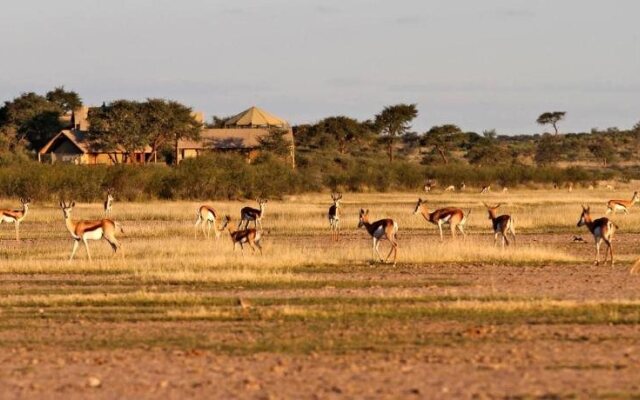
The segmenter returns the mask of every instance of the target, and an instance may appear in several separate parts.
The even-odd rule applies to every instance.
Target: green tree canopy
[[[80,97],[77,92],[71,91],[66,91],[63,86],[59,86],[50,91],[46,95],[46,99],[50,102],[58,106],[61,112],[66,112],[73,111],[82,106],[82,101]]]
[[[541,125],[552,125],[557,136],[558,132],[557,123],[564,118],[567,112],[555,111],[553,112],[546,112],[540,115],[536,122]]]
[[[387,145],[387,150],[389,162],[393,162],[395,145],[397,138],[407,133],[411,127],[411,123],[418,115],[416,104],[399,104],[385,107],[380,113],[376,115],[374,125],[378,133],[383,136]]]
[[[11,101],[7,101],[0,110],[0,127],[9,128],[16,134],[15,141],[17,143],[26,139],[32,149],[36,150],[43,146],[52,136],[56,134],[62,129],[62,125],[60,121],[61,111],[58,105],[49,101],[44,97],[32,92],[24,93]]]
[[[304,138],[307,144],[314,147],[326,149],[329,148],[335,149],[341,154],[351,153],[357,149],[365,142],[369,140],[371,136],[371,131],[365,126],[355,119],[344,116],[333,116],[326,118],[307,128],[304,133]]]
[[[453,124],[444,124],[446,125],[435,126],[433,127],[423,135],[421,143],[423,145],[432,146],[434,150],[438,153],[442,160],[446,165],[449,161],[449,156],[451,152],[455,147],[460,145],[466,136],[458,126]]]

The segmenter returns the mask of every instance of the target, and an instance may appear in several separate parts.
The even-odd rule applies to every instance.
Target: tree
[[[411,127],[410,123],[417,117],[418,113],[416,104],[399,104],[391,106],[387,106],[380,113],[376,115],[374,123],[378,133],[384,136],[387,146],[387,150],[389,162],[393,162],[395,143],[398,137],[403,135],[408,132]]]
[[[29,143],[31,148],[36,150],[43,146],[51,137],[59,132],[62,128],[60,120],[61,110],[56,104],[49,101],[44,97],[32,92],[24,93],[11,101],[7,101],[0,110],[0,126],[5,127],[12,127],[16,135],[15,142],[17,143],[26,139]]]
[[[148,143],[148,135],[143,126],[143,118],[144,112],[142,104],[136,101],[122,100],[117,100],[102,107],[90,110],[88,118],[90,127],[87,137],[93,147],[106,152],[115,152],[120,146],[124,151],[126,156],[130,158],[133,163],[136,163],[135,153],[141,151]],[[114,163],[120,162],[113,154],[111,157]],[[121,161],[126,162],[127,158]]]
[[[607,167],[609,162],[613,162],[617,160],[617,155],[616,148],[609,137],[602,135],[598,135],[593,143],[588,146],[590,152],[598,159],[602,162],[603,167]]]
[[[340,154],[345,154],[357,148],[370,137],[370,130],[355,119],[344,116],[328,117],[309,127],[304,134],[307,143],[316,147],[337,149]]]
[[[168,128],[169,136],[173,142],[174,146],[174,153],[175,157],[174,162],[177,166],[179,162],[179,141],[184,139],[195,140],[199,140],[200,136],[200,132],[202,128],[202,124],[193,117],[192,109],[176,101],[168,101],[168,105],[170,117],[168,124]]]
[[[555,137],[549,134],[544,134],[540,140],[537,145],[535,156],[535,159],[538,164],[543,165],[549,164],[558,161],[563,153],[563,149],[562,142],[559,137]]]
[[[547,125],[549,124],[553,126],[556,136],[558,133],[557,123],[564,118],[567,112],[555,111],[553,112],[545,112],[539,116],[536,122],[541,125]]]
[[[46,99],[50,102],[57,105],[60,110],[64,113],[65,112],[73,111],[77,109],[82,106],[82,101],[77,93],[73,91],[66,91],[63,86],[59,86],[50,91],[46,95]]]
[[[444,124],[446,125],[435,126],[425,133],[421,144],[433,146],[441,158],[444,164],[448,164],[448,157],[452,149],[463,140],[464,136],[465,136],[461,129],[456,125],[452,124]]]

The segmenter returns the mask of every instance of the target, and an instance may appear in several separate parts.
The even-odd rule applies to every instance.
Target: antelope
[[[107,191],[107,196],[103,204],[104,212],[104,217],[109,216],[111,215],[114,198],[114,189],[110,187]]]
[[[332,193],[331,197],[333,201],[333,205],[329,209],[328,214],[328,218],[330,226],[332,233],[332,239],[336,241],[339,240],[340,226],[339,208],[341,207],[340,203],[342,198],[342,193]]]
[[[568,191],[570,194],[573,190],[573,183],[569,183],[568,186]]]
[[[606,184],[606,189],[610,190],[611,191],[612,191],[614,190],[614,186],[610,184],[608,184],[607,186]]]
[[[15,223],[16,241],[20,242],[19,230],[20,224],[24,219],[28,212],[31,198],[20,198],[20,202],[23,208],[19,209],[9,210],[10,209],[0,210],[0,223],[6,222],[7,223]]]
[[[216,239],[220,237],[220,231],[216,227],[216,221],[218,216],[215,210],[211,206],[205,205],[201,205],[196,211],[195,234],[196,239],[197,237],[198,226],[201,225],[201,229],[204,237],[209,238],[212,226],[213,226]],[[208,228],[205,235],[205,222]]]
[[[455,191],[455,186],[453,185],[448,186],[444,191],[447,192],[451,192]]]
[[[483,186],[480,193],[483,194],[488,194],[491,190],[490,185],[485,185],[487,186]]]
[[[75,200],[68,204],[61,200],[59,204],[63,212],[65,224],[74,241],[73,248],[69,260],[73,260],[74,256],[81,240],[83,242],[86,250],[89,261],[92,261],[87,241],[90,240],[99,240],[103,238],[109,243],[115,254],[121,246],[115,236],[117,228],[123,233],[122,226],[110,219],[90,220],[82,220],[72,221],[71,216],[72,210],[75,205]]]
[[[458,208],[450,207],[443,208],[430,212],[426,204],[426,200],[419,198],[414,211],[414,215],[420,214],[429,222],[438,226],[441,240],[443,240],[443,235],[442,226],[446,224],[450,226],[452,236],[455,240],[455,231],[456,227],[465,237],[466,235],[463,228],[466,222],[467,218],[471,211],[469,210],[466,216],[462,210]]]
[[[497,245],[499,235],[503,236],[502,237],[502,246],[504,249],[505,243],[508,247],[510,243],[507,236],[507,232],[509,232],[513,238],[513,242],[515,245],[516,238],[513,218],[509,215],[503,215],[497,216],[496,213],[497,209],[503,204],[500,203],[494,206],[490,206],[485,203],[483,203],[486,208],[488,212],[489,218],[492,222],[494,234],[494,246]]]
[[[240,221],[238,225],[239,230],[242,226],[244,222],[245,226],[245,229],[248,229],[248,225],[252,220],[254,223],[254,228],[258,229],[257,228],[259,224],[261,231],[262,229],[262,225],[261,221],[264,215],[267,201],[259,198],[255,200],[259,203],[259,210],[251,207],[243,207],[241,210],[241,217]]]
[[[244,255],[244,244],[247,244],[251,249],[254,253],[257,246],[262,256],[262,247],[260,243],[262,238],[261,232],[257,231],[256,229],[232,230],[230,223],[231,219],[229,215],[226,215],[223,220],[220,230],[221,231],[227,230],[234,245],[234,253],[238,244],[240,245],[241,251]]]
[[[384,219],[378,220],[372,223],[369,222],[369,210],[360,209],[358,228],[364,227],[371,236],[373,240],[373,257],[377,256],[380,262],[386,263],[393,252],[394,256],[393,261],[393,266],[396,266],[397,252],[398,246],[397,239],[398,225],[393,219]],[[379,252],[379,245],[381,240],[388,239],[392,247],[385,260],[383,260]]]
[[[460,191],[464,191],[466,189],[466,185],[464,181],[462,183],[461,181],[460,187]]]
[[[606,213],[608,214],[612,212],[616,213],[618,211],[622,211],[626,214],[628,214],[628,209],[632,207],[636,203],[640,201],[640,196],[638,192],[639,191],[635,191],[632,196],[631,200],[609,200],[607,204],[607,209]]]
[[[614,262],[613,250],[611,242],[615,232],[619,227],[605,217],[594,220],[591,219],[590,212],[590,207],[586,207],[582,204],[582,212],[577,225],[579,228],[585,224],[594,237],[595,241],[596,249],[595,266],[599,265],[600,247],[603,240],[608,247],[608,250],[611,255],[611,265],[613,268]],[[604,264],[606,264],[608,253],[605,252]]]
[[[502,191],[503,193],[507,193],[508,191],[508,187],[504,186],[506,187],[503,187]]]

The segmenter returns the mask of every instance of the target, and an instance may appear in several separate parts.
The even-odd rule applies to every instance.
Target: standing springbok
[[[594,220],[593,221],[590,215],[590,207],[586,207],[582,204],[582,212],[577,225],[579,228],[585,224],[594,237],[595,241],[596,249],[595,265],[599,265],[600,247],[603,240],[608,247],[608,250],[611,255],[611,266],[614,266],[614,259],[612,246],[611,242],[615,232],[619,227],[605,217]],[[603,263],[606,264],[608,254],[606,251]]]
[[[377,256],[380,261],[386,263],[392,253],[394,254],[393,265],[396,266],[397,253],[398,245],[396,236],[398,231],[398,225],[393,219],[383,219],[370,223],[369,220],[369,210],[360,209],[358,228],[364,227],[373,239],[373,257]],[[382,239],[386,239],[390,241],[391,247],[390,251],[385,260],[383,260],[379,252],[379,244]]]
[[[339,239],[340,227],[340,221],[339,210],[341,206],[340,201],[341,203],[342,195],[341,193],[332,193],[331,197],[333,201],[333,205],[329,209],[328,214],[328,218],[332,235],[332,239],[336,241],[340,240]]]
[[[75,205],[75,200],[68,204],[61,200],[59,204],[63,212],[65,224],[74,241],[73,248],[69,260],[72,260],[77,250],[80,240],[84,243],[89,261],[91,261],[91,257],[88,246],[87,240],[99,240],[103,238],[110,244],[115,254],[121,246],[115,236],[116,230],[118,229],[123,232],[122,226],[110,219],[92,220],[84,220],[72,221],[71,216],[72,210]]]
[[[429,211],[426,201],[419,198],[414,211],[414,215],[420,214],[429,222],[438,226],[441,240],[443,240],[443,235],[442,226],[446,224],[450,226],[452,236],[455,240],[455,231],[456,227],[465,236],[464,228],[467,218],[471,211],[470,209],[466,216],[460,208],[449,207],[438,209],[432,212]]]
[[[490,185],[485,185],[487,186],[483,186],[481,190],[480,194],[488,194],[491,190],[491,189]]]
[[[234,246],[234,252],[238,244],[240,244],[242,254],[244,250],[244,244],[248,244],[252,251],[255,252],[255,246],[259,249],[261,256],[262,254],[262,247],[260,243],[262,238],[261,232],[257,231],[256,229],[232,230],[230,223],[232,219],[227,214],[223,219],[220,231],[228,230],[229,234]]]
[[[107,196],[103,204],[104,212],[104,216],[106,217],[111,215],[114,199],[114,189],[110,187],[107,191]]]
[[[494,206],[490,206],[485,203],[483,203],[486,208],[488,212],[489,218],[492,222],[492,225],[494,233],[494,246],[497,244],[498,238],[501,234],[502,238],[502,248],[506,243],[507,247],[510,243],[507,237],[508,231],[512,236],[514,245],[516,241],[516,237],[513,218],[509,215],[503,215],[497,216],[497,210],[502,204],[500,203]]]
[[[259,205],[259,209],[254,208],[250,207],[243,207],[241,210],[241,217],[240,221],[238,225],[238,229],[240,229],[244,223],[246,229],[248,229],[248,225],[252,220],[254,223],[254,228],[258,229],[258,224],[262,231],[262,223],[261,221],[264,216],[266,207],[267,200],[259,198],[256,200]]]
[[[635,191],[632,196],[631,200],[609,200],[607,204],[607,209],[606,213],[608,214],[612,212],[615,214],[618,211],[622,211],[626,214],[628,214],[628,209],[632,207],[636,203],[640,200],[640,196],[638,192],[639,191]]]
[[[195,234],[196,239],[197,237],[198,226],[201,225],[203,237],[209,238],[212,226],[213,226],[216,239],[219,238],[221,233],[220,230],[216,229],[216,221],[218,216],[214,208],[210,206],[206,205],[201,205],[196,211]],[[208,227],[205,234],[205,222]]]
[[[20,224],[24,219],[28,212],[31,198],[20,198],[22,208],[20,209],[8,210],[10,209],[0,210],[0,223],[6,222],[7,223],[14,223],[15,225],[16,241],[20,241],[19,230]]]

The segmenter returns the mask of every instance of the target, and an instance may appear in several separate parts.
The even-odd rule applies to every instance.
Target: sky
[[[634,0],[265,0],[55,0],[0,0],[0,102],[29,91],[43,93],[58,85],[79,92],[85,104],[98,105],[118,98],[139,99],[159,97],[177,100],[205,113],[206,117],[232,115],[255,104],[294,123],[312,123],[330,115],[345,115],[360,119],[370,119],[387,105],[399,103],[417,103],[419,114],[412,127],[420,133],[435,125],[453,122],[469,132],[496,129],[499,134],[539,133],[543,129],[534,122],[543,111],[567,111],[567,118],[559,127],[567,133],[615,126],[628,129],[640,120],[640,1]]]

